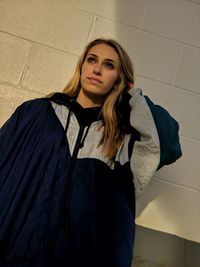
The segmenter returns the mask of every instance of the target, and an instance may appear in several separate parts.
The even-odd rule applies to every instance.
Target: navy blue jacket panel
[[[141,194],[151,178],[159,168],[174,161],[181,156],[177,122],[162,108],[153,104],[148,98],[142,96],[141,92],[136,90],[130,98],[130,122],[129,129],[115,159],[111,160],[104,155],[100,143],[104,126],[102,122],[100,108],[84,109],[76,103],[74,99],[64,94],[58,93],[51,98],[37,99],[26,102],[19,106],[8,121],[3,126],[0,131],[0,267],[49,267],[53,266],[64,267],[130,267],[133,253],[135,229],[135,194]]]

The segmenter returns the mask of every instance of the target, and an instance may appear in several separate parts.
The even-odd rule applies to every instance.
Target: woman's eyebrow
[[[97,55],[93,54],[88,54],[88,55],[96,57],[99,57]]]
[[[106,58],[103,60],[111,62],[115,64],[117,64],[115,60],[108,58]],[[97,58],[99,57],[95,54],[88,54],[88,56],[92,56],[96,58]]]

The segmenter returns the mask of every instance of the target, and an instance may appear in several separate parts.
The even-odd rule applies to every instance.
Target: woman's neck
[[[81,89],[76,99],[77,102],[84,108],[90,108],[95,107],[102,106],[103,102],[102,98],[101,98],[98,96],[93,95],[89,94],[86,95]]]

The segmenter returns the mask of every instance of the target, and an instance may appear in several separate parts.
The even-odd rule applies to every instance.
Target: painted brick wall
[[[156,174],[146,191],[138,202],[138,214],[137,221],[138,225],[176,235],[191,240],[200,242],[199,222],[200,218],[200,166],[199,162],[200,142],[200,77],[199,73],[200,65],[200,0],[73,0],[0,0],[0,126],[4,123],[14,110],[16,106],[28,99],[42,96],[53,91],[61,91],[72,73],[77,60],[83,48],[88,41],[100,36],[115,38],[126,48],[134,63],[136,75],[136,86],[143,88],[143,93],[148,95],[153,101],[168,109],[172,115],[176,117],[180,124],[180,133],[183,152],[183,157],[173,165],[165,167]]]

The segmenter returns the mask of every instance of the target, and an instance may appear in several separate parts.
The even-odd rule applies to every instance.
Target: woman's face
[[[92,47],[88,52],[82,66],[81,75],[81,89],[79,94],[81,94],[82,98],[87,98],[97,104],[102,104],[104,100],[106,95],[111,91],[117,80],[119,75],[120,64],[119,57],[116,51],[111,46],[104,44],[99,44]]]

